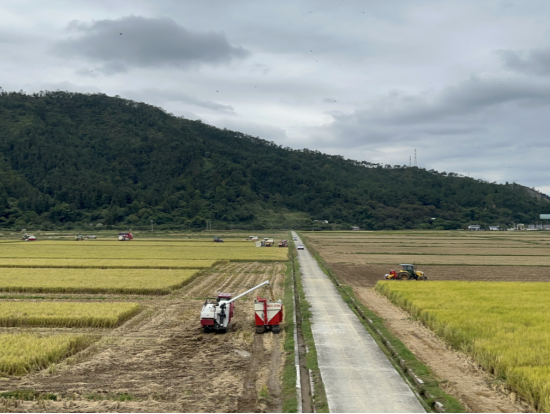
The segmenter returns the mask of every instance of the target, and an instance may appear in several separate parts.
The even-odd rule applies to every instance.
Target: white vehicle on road
[[[301,244],[297,246],[297,250],[305,250],[304,245]]]

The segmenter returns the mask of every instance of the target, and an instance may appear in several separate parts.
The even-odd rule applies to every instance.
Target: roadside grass
[[[356,297],[351,286],[341,285],[333,271],[324,261],[317,251],[310,245],[305,237],[302,240],[323,271],[335,284],[343,299],[357,316],[359,320],[377,343],[382,351],[386,354],[389,360],[400,373],[403,376],[411,383],[412,378],[403,372],[403,371],[392,357],[388,349],[382,341],[376,330],[378,330],[383,338],[388,341],[397,354],[397,358],[405,361],[405,366],[414,372],[424,383],[423,389],[417,389],[417,392],[427,393],[432,398],[423,398],[422,403],[431,409],[433,405],[436,401],[443,404],[446,412],[465,413],[466,409],[457,399],[447,394],[439,387],[439,383],[427,366],[417,360],[413,353],[397,338],[390,331],[385,325],[384,320],[375,313],[362,304],[360,300]],[[359,308],[364,317],[369,318],[372,322],[371,326],[360,315],[357,308]]]
[[[285,263],[286,267],[284,285],[284,290],[283,305],[285,310],[284,315],[285,323],[283,328],[284,332],[284,345],[285,361],[283,370],[282,385],[282,411],[285,413],[296,413],[298,410],[298,405],[296,387],[296,380],[297,376],[295,364],[295,356],[294,325],[293,316],[295,311],[294,306],[293,294],[292,261]]]

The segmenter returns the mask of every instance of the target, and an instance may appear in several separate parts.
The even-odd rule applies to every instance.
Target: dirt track
[[[76,364],[61,363],[53,374],[43,371],[20,378],[13,378],[0,384],[2,391],[30,389],[43,393],[53,393],[63,397],[64,402],[50,402],[44,407],[35,402],[25,402],[14,411],[22,412],[114,412],[276,412],[281,410],[280,397],[280,377],[284,359],[282,350],[283,334],[254,335],[253,299],[256,293],[265,296],[267,292],[259,290],[238,301],[231,329],[227,334],[204,334],[200,328],[199,316],[204,297],[213,296],[219,291],[239,293],[269,278],[275,284],[275,296],[282,297],[285,265],[264,263],[230,263],[200,277],[187,287],[167,297],[157,297],[144,302],[144,312],[113,331],[100,331],[104,335],[93,348],[72,359]],[[116,396],[131,395],[132,401],[116,402]],[[103,401],[89,401],[93,397],[108,399]]]
[[[445,391],[459,399],[467,408],[471,412],[530,412],[529,407],[514,401],[515,395],[507,394],[497,387],[490,386],[496,383],[494,379],[478,367],[470,358],[463,354],[449,349],[442,340],[418,322],[411,320],[410,315],[395,306],[384,297],[379,295],[370,288],[356,287],[354,291],[360,300],[367,306],[385,320],[386,325],[405,345],[416,357],[427,365],[435,376],[441,381],[449,381],[442,386]]]

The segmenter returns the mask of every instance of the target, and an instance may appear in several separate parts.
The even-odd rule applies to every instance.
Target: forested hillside
[[[342,228],[354,225],[367,229],[441,228],[456,228],[469,223],[506,225],[515,222],[532,223],[549,208],[547,197],[535,197],[520,185],[497,185],[449,174],[415,168],[376,165],[353,161],[308,150],[292,150],[261,139],[174,116],[154,106],[106,95],[51,92],[32,95],[1,92],[0,100],[0,226],[6,228],[67,228],[97,225],[134,228],[147,225],[153,220],[158,224],[178,228],[204,228],[205,220],[213,220],[213,228],[241,227],[246,228],[280,227],[309,228],[317,225],[312,220],[328,220]]]

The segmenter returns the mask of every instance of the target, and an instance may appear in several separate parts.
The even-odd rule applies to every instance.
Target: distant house
[[[353,231],[359,231],[360,229],[360,227],[356,226],[352,226],[351,229]]]
[[[468,228],[468,230],[473,231],[480,231],[481,227],[480,225],[469,225]]]
[[[329,224],[329,221],[327,220],[314,220],[314,222],[322,223],[327,224]]]
[[[500,230],[499,226],[489,226],[489,230],[492,231],[498,231]]]

